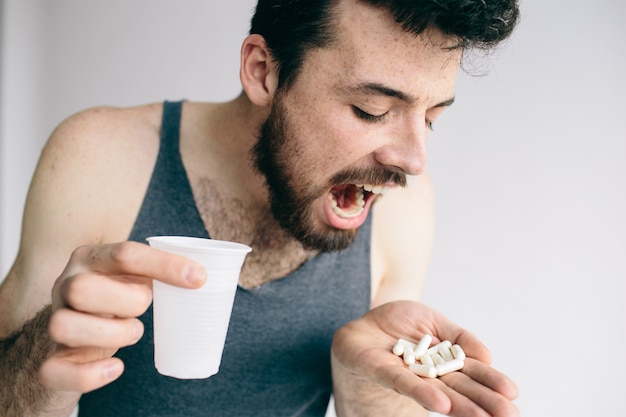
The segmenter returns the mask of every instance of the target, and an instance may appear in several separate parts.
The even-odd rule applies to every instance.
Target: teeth
[[[360,186],[361,187],[365,190],[374,194],[377,194],[384,195],[388,189],[387,187],[381,186],[377,186],[369,184],[365,184]]]
[[[332,195],[330,196],[331,202],[331,207],[334,213],[343,218],[351,218],[359,216],[363,212],[365,204],[364,191],[366,191],[378,195],[384,195],[390,188],[378,185],[366,184],[354,184],[357,188],[355,205],[348,209],[343,209],[337,206],[337,202]]]

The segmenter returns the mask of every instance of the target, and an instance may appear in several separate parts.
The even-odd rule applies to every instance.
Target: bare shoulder
[[[160,122],[162,106],[157,104],[123,109],[107,107],[93,108],[76,114],[63,121],[52,133],[42,152],[30,186],[25,207],[18,256],[0,290],[0,315],[4,314],[8,321],[0,324],[0,333],[14,328],[49,302],[50,290],[57,276],[61,273],[73,250],[80,245],[121,241],[127,238],[139,209],[158,153]]]
[[[42,158],[50,157],[65,157],[69,160],[75,159],[76,156],[89,157],[91,161],[97,160],[108,154],[112,158],[119,158],[125,155],[134,158],[138,155],[128,155],[128,150],[137,150],[155,144],[154,139],[158,137],[161,120],[162,104],[150,104],[141,106],[124,108],[110,107],[94,107],[75,114],[62,121],[52,133],[44,149]]]
[[[77,215],[89,213],[89,217],[104,215],[100,237],[92,236],[90,240],[107,240],[124,237],[124,233],[109,234],[124,227],[114,219],[121,219],[129,215],[124,215],[136,200],[138,192],[147,185],[158,150],[160,122],[162,108],[160,104],[128,108],[96,107],[76,114],[63,121],[53,132],[43,151],[34,177],[29,196],[46,198],[47,205],[62,195],[72,202],[72,212]],[[93,225],[90,230],[95,232]]]
[[[376,206],[373,215],[372,248],[372,287],[373,303],[376,305],[399,298],[408,298],[418,300],[421,296],[422,287],[425,279],[432,250],[432,244],[434,233],[434,194],[431,180],[425,173],[418,177],[410,178],[407,188],[393,190],[386,194]]]

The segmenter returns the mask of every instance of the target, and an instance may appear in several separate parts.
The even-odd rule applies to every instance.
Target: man
[[[383,416],[426,415],[426,409],[454,416],[515,416],[516,385],[490,366],[488,350],[472,335],[418,302],[432,239],[432,191],[424,172],[426,140],[433,121],[454,101],[454,84],[463,53],[473,47],[491,47],[509,35],[519,13],[514,0],[426,2],[343,0],[282,2],[260,1],[241,52],[242,95],[228,103],[165,103],[126,109],[96,108],[74,116],[57,127],[43,153],[29,193],[19,254],[0,291],[2,351],[0,405],[9,415],[68,416],[79,402],[80,416],[195,415],[323,415],[332,387],[338,416]],[[187,234],[245,243],[253,246],[242,271],[220,373],[206,380],[182,381],[158,375],[152,365],[151,284],[154,279],[193,289],[212,278],[191,262],[137,243],[155,234]],[[469,355],[463,370],[433,380],[416,377],[390,349],[399,337],[417,340],[426,333],[461,344]]]

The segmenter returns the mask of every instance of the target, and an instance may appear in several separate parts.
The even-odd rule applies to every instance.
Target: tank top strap
[[[163,104],[162,124],[160,135],[160,146],[152,177],[140,211],[129,239],[144,242],[146,237],[157,235],[179,235],[199,237],[209,237],[195,202],[192,190],[180,153],[180,130],[183,101],[170,102],[166,100]]]
[[[160,144],[161,154],[167,155],[171,157],[175,158],[180,156],[179,146],[180,138],[180,129],[182,110],[183,101],[164,101],[163,106],[162,121],[160,139]]]

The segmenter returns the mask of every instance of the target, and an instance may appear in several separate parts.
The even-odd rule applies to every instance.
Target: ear
[[[244,40],[241,51],[241,57],[240,78],[243,88],[251,102],[260,106],[267,106],[271,104],[278,81],[277,69],[270,52],[263,37],[257,34],[251,34]]]

